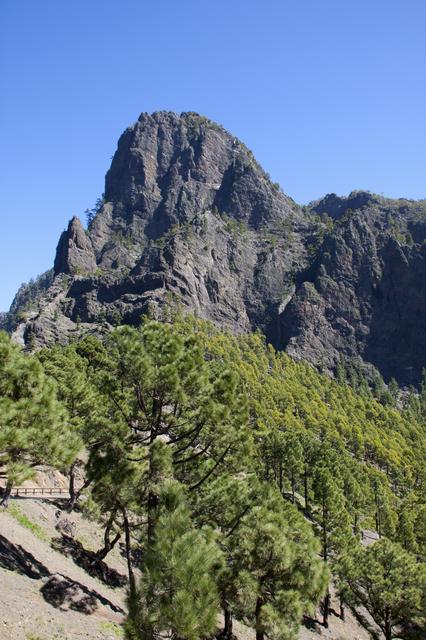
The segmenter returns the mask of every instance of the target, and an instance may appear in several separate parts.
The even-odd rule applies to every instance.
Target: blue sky
[[[145,110],[197,111],[223,124],[249,146],[263,166],[287,193],[302,204],[330,192],[345,194],[353,189],[364,188],[393,197],[426,198],[426,72],[426,0],[155,0],[2,0],[0,10],[0,54],[2,97],[0,103],[1,168],[0,309],[7,309],[19,284],[52,266],[57,239],[72,214],[82,215],[103,191],[104,177],[120,133]]]

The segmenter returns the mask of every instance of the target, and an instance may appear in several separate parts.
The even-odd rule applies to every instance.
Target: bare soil
[[[126,602],[126,565],[122,547],[118,546],[109,554],[100,572],[92,572],[90,561],[95,551],[102,546],[102,532],[98,526],[78,513],[67,514],[60,510],[58,501],[47,499],[11,498],[9,510],[0,509],[0,640],[116,640],[124,637],[121,626],[125,618]],[[345,623],[337,615],[330,613],[329,629],[322,628],[319,611],[317,620],[307,619],[300,633],[300,640],[368,640],[368,635],[347,610]],[[255,635],[252,629],[236,621],[233,626],[237,640],[254,640]],[[338,612],[338,603],[333,601],[332,606]]]

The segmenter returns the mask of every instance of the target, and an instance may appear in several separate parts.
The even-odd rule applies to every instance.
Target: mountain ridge
[[[417,383],[426,364],[426,287],[424,280],[426,261],[426,201],[392,200],[364,191],[354,191],[345,198],[330,194],[302,208],[273,183],[245,145],[219,125],[193,112],[144,114],[122,134],[105,179],[105,193],[87,230],[75,216],[59,239],[52,278],[38,292],[32,310],[15,299],[4,325],[32,349],[57,341],[65,342],[85,330],[102,332],[119,323],[137,324],[147,311],[158,317],[172,304],[235,332],[260,329],[275,346],[332,373],[342,359],[360,360],[368,370],[376,367],[387,380],[394,376],[400,384]]]

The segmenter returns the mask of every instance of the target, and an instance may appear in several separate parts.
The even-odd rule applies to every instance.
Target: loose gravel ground
[[[69,515],[60,510],[54,500],[22,499],[11,499],[9,510],[0,509],[0,640],[118,640],[124,637],[120,626],[124,619],[126,592],[125,586],[112,588],[77,565],[66,548],[60,552],[54,548],[62,537],[56,526],[59,522],[72,530],[72,539],[76,541],[79,548],[94,551],[102,546],[102,532],[96,524],[75,513]],[[299,640],[368,640],[368,635],[348,612],[344,623],[335,615],[330,615],[330,628],[325,630],[319,623],[313,623],[307,628],[302,628]],[[126,564],[121,550],[118,546],[107,558],[108,566],[122,576],[126,576]],[[254,640],[255,636],[253,630],[235,621],[234,630],[238,640]]]

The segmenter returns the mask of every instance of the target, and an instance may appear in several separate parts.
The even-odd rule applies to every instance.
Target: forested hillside
[[[102,341],[86,334],[65,346],[48,347],[33,355],[24,355],[5,333],[0,336],[0,403],[2,426],[0,433],[0,477],[4,479],[3,504],[7,505],[13,487],[30,477],[39,464],[50,464],[68,475],[70,495],[66,510],[79,509],[102,528],[104,543],[92,561],[100,566],[119,542],[124,544],[128,576],[128,607],[125,634],[131,640],[167,637],[194,640],[218,633],[227,640],[232,637],[234,619],[254,627],[257,640],[296,638],[302,622],[319,615],[325,629],[331,615],[343,618],[348,607],[374,638],[422,638],[425,632],[426,557],[426,387],[402,394],[394,384],[387,388],[378,376],[372,384],[342,363],[335,380],[271,347],[259,333],[237,336],[222,332],[207,322],[173,315],[161,322],[146,318],[139,328],[119,326]],[[330,609],[331,593],[340,598],[340,612]],[[367,546],[366,532],[375,530],[379,539]],[[222,612],[222,629],[217,629],[217,615]]]

